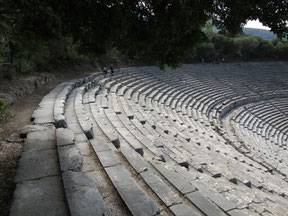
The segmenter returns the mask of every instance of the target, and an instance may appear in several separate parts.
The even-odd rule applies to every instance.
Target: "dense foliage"
[[[204,32],[207,37],[207,41],[196,46],[192,55],[188,59],[187,57],[185,61],[202,60],[206,62],[214,62],[234,60],[254,61],[255,60],[288,60],[288,41],[281,39],[277,38],[270,41],[251,35],[247,35],[243,33],[237,35],[233,37],[225,35],[220,32],[214,32],[211,24],[207,23]]]
[[[212,52],[218,52],[216,41],[223,40],[215,35],[213,41],[208,41],[202,29],[209,19],[225,35],[234,35],[240,32],[243,25],[247,20],[258,18],[261,22],[270,27],[274,33],[281,37],[287,37],[288,31],[287,23],[288,11],[288,5],[286,0],[273,1],[237,0],[210,0],[204,1],[198,0],[192,1],[182,0],[146,0],[142,1],[114,0],[64,0],[60,1],[54,0],[0,0],[0,42],[2,46],[7,46],[7,40],[10,44],[11,54],[11,60],[19,72],[24,73],[32,69],[51,66],[58,62],[68,61],[76,62],[103,56],[110,52],[114,56],[123,55],[131,59],[139,59],[162,66],[167,65],[177,66],[188,56],[195,52],[195,48],[198,44],[203,43],[197,49],[202,56]],[[250,41],[245,38],[240,38],[229,42],[227,46],[241,44],[241,46],[249,46]],[[241,49],[241,55],[246,55],[246,51]],[[5,55],[1,56],[0,61],[5,61]],[[229,48],[223,48],[223,53]],[[249,52],[248,56],[254,54]]]

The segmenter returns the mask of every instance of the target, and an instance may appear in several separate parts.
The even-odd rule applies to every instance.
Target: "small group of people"
[[[104,66],[102,68],[102,72],[104,76],[105,77],[106,77],[108,73],[108,69]],[[112,77],[114,75],[114,71],[113,64],[111,64],[110,67],[110,73]]]

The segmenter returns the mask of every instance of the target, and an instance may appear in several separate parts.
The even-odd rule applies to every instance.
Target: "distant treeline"
[[[50,71],[66,65],[81,64],[91,62],[97,62],[101,64],[108,63],[127,63],[129,58],[125,54],[115,47],[110,48],[104,54],[96,55],[93,53],[85,52],[80,54],[80,48],[79,41],[75,41],[71,36],[63,36],[59,30],[58,36],[47,40],[39,40],[31,34],[30,36],[24,35],[22,39],[18,34],[18,37],[6,37],[0,34],[0,69],[1,75],[0,79],[11,79],[12,75],[19,74],[26,74],[32,71]],[[195,47],[191,53],[188,53],[182,61],[187,63],[192,62],[212,62],[240,60],[246,61],[255,60],[288,60],[288,44],[287,40],[275,39],[268,41],[255,36],[242,34],[235,37],[230,37],[219,32],[214,32],[211,24],[207,23],[204,31],[207,39]],[[134,62],[136,61],[150,64],[148,60],[141,58],[134,58]],[[10,67],[12,68],[12,73]]]
[[[277,38],[270,41],[261,38],[256,36],[250,35],[243,33],[238,35],[234,37],[230,37],[220,32],[214,32],[211,24],[207,23],[204,31],[207,37],[207,41],[200,44],[195,48],[193,53],[186,59],[186,62],[195,61],[216,62],[224,60],[225,61],[241,60],[245,61],[270,60],[288,60],[288,41],[281,39]]]
[[[220,0],[214,1],[190,1],[161,1],[155,0],[143,1],[89,0],[63,0],[59,1],[51,0],[2,0],[0,4],[0,74],[3,79],[7,74],[11,77],[11,73],[1,73],[7,70],[12,71],[16,74],[23,74],[36,70],[40,71],[53,69],[68,63],[68,65],[94,61],[101,63],[106,62],[127,60],[139,63],[157,65],[161,68],[168,66],[176,67],[186,61],[198,60],[213,61],[217,59],[270,60],[287,59],[287,43],[280,40],[268,42],[255,37],[242,35],[231,38],[226,35],[238,35],[241,31],[241,27],[249,20],[258,19],[267,26],[279,37],[288,37],[287,17],[288,13],[286,1],[253,1],[249,0],[235,1]],[[205,24],[210,21],[223,35],[213,32],[211,26],[205,29]]]
[[[35,71],[50,71],[69,66],[85,64],[96,62],[105,62],[118,63],[122,61],[121,53],[117,49],[113,48],[107,51],[105,54],[96,56],[88,53],[82,55],[79,51],[79,43],[71,38],[73,37],[65,37],[61,35],[55,39],[39,41],[32,38],[29,41],[19,40],[12,38],[8,39],[0,36],[0,69],[1,75],[0,79],[10,79],[16,75],[26,74]]]

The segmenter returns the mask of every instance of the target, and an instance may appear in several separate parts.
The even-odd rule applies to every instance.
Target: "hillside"
[[[249,28],[243,28],[243,32],[246,32],[244,33],[249,34],[260,37],[266,40],[271,40],[275,38],[277,38],[277,36],[268,30],[263,29]]]

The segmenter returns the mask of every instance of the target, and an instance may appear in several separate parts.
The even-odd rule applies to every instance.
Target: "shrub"
[[[7,121],[13,117],[12,113],[8,110],[9,108],[8,104],[4,101],[5,100],[0,99],[0,124],[6,123]]]

